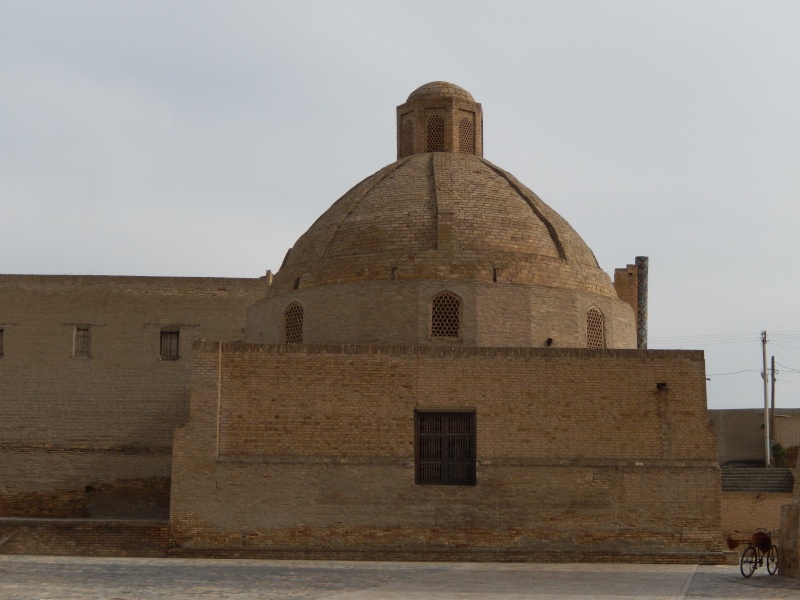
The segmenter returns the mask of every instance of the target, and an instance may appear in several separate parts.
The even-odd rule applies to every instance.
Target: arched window
[[[474,134],[474,130],[472,122],[468,117],[462,117],[459,122],[459,153],[475,154]]]
[[[445,152],[444,119],[438,115],[434,115],[427,121],[427,152]]]
[[[401,157],[411,156],[414,152],[414,123],[409,119],[402,125],[401,140]]]
[[[587,347],[592,348],[605,348],[604,325],[604,319],[602,314],[597,308],[593,307],[586,312],[586,333]]]
[[[302,306],[298,302],[294,302],[287,307],[284,316],[284,337],[286,343],[303,343],[303,325],[304,311]]]
[[[460,333],[460,318],[461,302],[459,297],[449,292],[444,292],[434,297],[432,301],[431,310],[431,337],[444,338],[458,338]]]

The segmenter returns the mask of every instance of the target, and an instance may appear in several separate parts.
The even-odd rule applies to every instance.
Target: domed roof
[[[469,101],[474,102],[473,96],[466,90],[452,83],[441,81],[436,81],[422,85],[411,93],[408,98],[407,102],[425,97],[448,96],[455,96]]]
[[[606,297],[617,297],[609,276],[600,269],[591,250],[566,221],[512,175],[482,158],[482,108],[467,91],[451,83],[436,81],[417,88],[397,110],[399,160],[360,182],[323,213],[288,253],[267,294],[272,296],[291,291],[341,283],[388,279],[495,282],[579,290]]]
[[[609,277],[599,267],[593,253],[569,224],[542,200],[510,174],[477,155],[442,152],[408,155],[360,182],[324,212],[291,249],[270,289],[270,296],[294,289],[354,281],[383,280],[390,278],[483,281],[494,281],[499,271],[502,283],[531,284],[578,290],[617,298]]]

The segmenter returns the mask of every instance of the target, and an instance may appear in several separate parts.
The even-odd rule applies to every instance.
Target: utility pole
[[[763,330],[761,335],[763,358],[763,367],[762,376],[764,383],[764,425],[765,447],[765,467],[770,467],[771,458],[770,437],[769,401],[769,385],[767,365],[767,332]]]
[[[772,437],[776,437],[775,418],[775,386],[776,380],[775,359],[774,354],[771,358],[771,398],[770,421],[770,432]]]

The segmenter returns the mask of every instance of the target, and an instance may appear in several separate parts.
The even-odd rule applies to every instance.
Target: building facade
[[[704,362],[702,352],[646,351],[646,258],[617,271],[613,283],[573,227],[516,178],[483,158],[483,109],[467,91],[444,81],[418,87],[397,110],[397,161],[363,180],[336,202],[296,241],[273,279],[223,281],[203,305],[205,285],[184,284],[188,313],[142,310],[130,325],[140,341],[111,360],[94,351],[112,332],[105,325],[123,317],[131,294],[120,280],[119,301],[78,310],[56,292],[42,307],[59,307],[51,320],[72,332],[51,383],[73,376],[76,398],[84,383],[75,369],[93,369],[96,403],[83,413],[85,430],[97,432],[123,401],[132,415],[127,427],[92,441],[122,466],[131,447],[132,464],[148,464],[143,448],[160,448],[161,457],[129,479],[151,479],[169,491],[168,551],[174,555],[442,560],[632,560],[721,562],[720,476],[714,435],[706,414]],[[18,436],[4,429],[4,441],[71,446],[70,428],[60,429],[51,413],[34,411],[16,395],[8,414],[34,428]],[[94,493],[102,478],[95,462],[61,480],[51,451],[47,470],[25,485]],[[4,477],[16,482],[23,449],[11,449],[0,464]],[[1,362],[19,383],[8,394],[26,389],[26,359],[15,363]],[[25,290],[21,301],[0,317],[20,336]],[[68,413],[78,401],[47,392],[47,401]],[[173,343],[193,348],[175,365]],[[115,400],[101,389],[128,389],[137,390]],[[130,371],[125,352],[134,354],[142,369]],[[4,488],[6,507],[19,504]],[[175,387],[163,392],[157,386],[173,379]],[[80,294],[86,282],[69,280]],[[88,334],[90,356],[81,355]]]

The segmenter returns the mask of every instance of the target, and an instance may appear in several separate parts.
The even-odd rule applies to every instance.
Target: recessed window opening
[[[299,289],[300,285],[300,278],[296,278],[294,282],[294,288],[295,290]]]
[[[304,310],[302,306],[297,302],[293,302],[285,311],[284,320],[284,335],[285,343],[303,343],[303,332]]]
[[[449,292],[444,292],[434,297],[432,301],[431,310],[431,337],[446,338],[458,338],[460,333],[460,319],[461,303],[459,297]]]
[[[401,134],[401,157],[411,156],[414,152],[414,123],[409,119],[403,124]]]
[[[444,119],[438,115],[434,115],[427,121],[427,152],[445,152]]]
[[[462,117],[459,122],[459,152],[462,153],[475,154],[474,134],[474,130],[472,122],[468,117]]]
[[[91,331],[89,327],[76,326],[74,331],[73,354],[74,357],[82,357],[87,358],[91,356]]]
[[[462,485],[476,485],[476,443],[475,412],[464,412],[415,412],[415,480],[417,484]]]
[[[396,267],[392,267],[391,270],[390,275],[390,279],[393,280],[397,280],[398,278],[398,268]]]
[[[604,329],[604,321],[602,313],[596,308],[592,307],[586,312],[586,327],[587,347],[592,348],[605,348]]]
[[[162,360],[177,360],[179,357],[179,330],[163,330],[160,334],[160,356]]]
[[[495,267],[493,267],[492,270],[492,280],[493,282],[497,282],[498,280],[498,273],[499,269]]]
[[[4,357],[4,348],[3,344],[4,338],[4,329],[0,327],[0,358]]]

